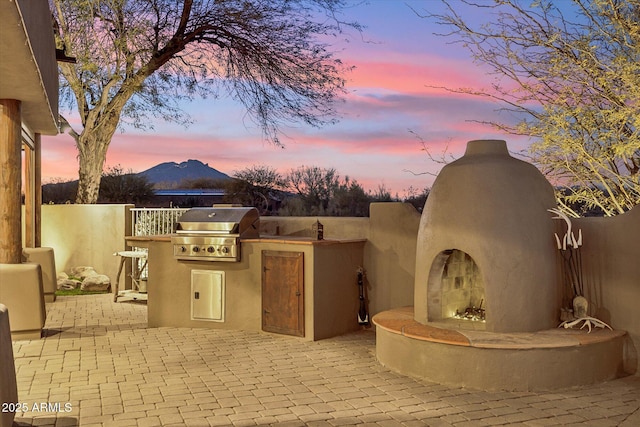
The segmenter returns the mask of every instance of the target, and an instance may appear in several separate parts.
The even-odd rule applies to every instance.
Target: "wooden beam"
[[[0,263],[7,264],[20,264],[22,259],[21,202],[21,102],[17,100],[5,99],[0,99]]]

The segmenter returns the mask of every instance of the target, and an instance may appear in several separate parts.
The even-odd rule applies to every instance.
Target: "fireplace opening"
[[[454,322],[458,326],[463,327],[462,323],[470,322],[484,324],[486,320],[485,303],[485,289],[482,276],[477,264],[469,254],[457,249],[450,249],[441,252],[436,258],[432,266],[428,287],[428,293],[429,321],[444,321],[449,323]],[[475,325],[474,329],[483,327],[480,325]]]

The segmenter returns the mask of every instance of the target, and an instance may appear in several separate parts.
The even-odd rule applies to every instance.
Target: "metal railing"
[[[132,227],[131,232],[131,236],[154,236],[171,234],[174,232],[176,223],[182,214],[188,210],[187,208],[131,208],[132,219],[131,223]],[[142,259],[138,259],[138,269],[143,269],[140,274],[141,280],[146,280],[148,273],[147,269],[149,264],[144,265]],[[147,248],[134,247],[133,250],[147,252]],[[131,274],[135,274],[134,267],[132,264],[132,270]]]
[[[176,223],[182,214],[188,210],[187,208],[131,208],[132,220],[132,236],[153,236],[169,234],[173,233]]]

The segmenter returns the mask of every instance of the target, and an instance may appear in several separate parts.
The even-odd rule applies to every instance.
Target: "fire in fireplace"
[[[446,319],[451,318],[484,322],[485,316],[484,301],[485,297],[483,281],[477,265],[470,255],[457,249],[443,251],[442,255],[446,257],[441,277],[442,318]]]

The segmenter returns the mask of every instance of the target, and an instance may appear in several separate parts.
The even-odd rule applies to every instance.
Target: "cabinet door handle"
[[[264,314],[270,314],[270,311],[266,309],[264,309]]]

